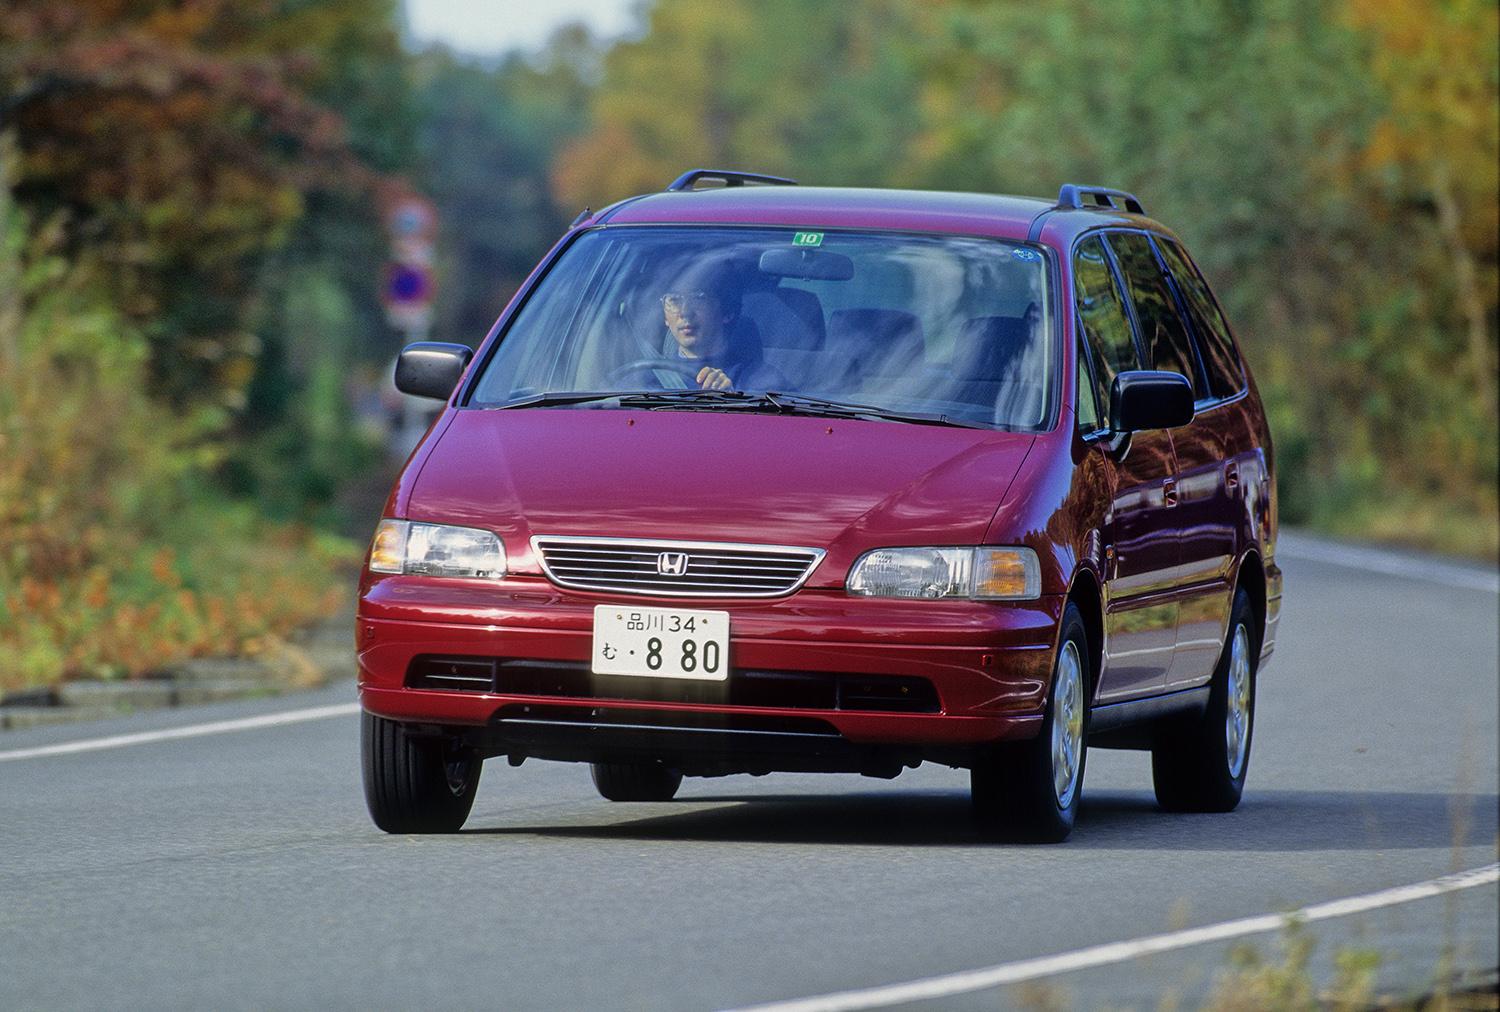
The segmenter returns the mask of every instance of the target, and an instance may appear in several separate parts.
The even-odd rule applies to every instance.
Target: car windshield
[[[818,413],[1030,430],[1046,425],[1053,400],[1055,360],[1046,264],[1041,251],[1029,245],[989,239],[769,228],[636,226],[598,229],[580,236],[549,271],[513,320],[467,401],[476,407],[577,406]]]

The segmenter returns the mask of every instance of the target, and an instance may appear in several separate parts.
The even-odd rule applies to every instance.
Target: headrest
[[[830,316],[828,324],[829,344],[858,363],[865,374],[890,375],[900,373],[920,363],[926,353],[921,323],[914,314],[900,310],[859,308],[834,311]]]
[[[1006,379],[1031,348],[1037,337],[1033,323],[1026,317],[986,316],[971,318],[964,323],[955,351],[953,367],[956,378],[977,381],[994,381]]]
[[[742,299],[742,319],[748,318],[756,323],[765,347],[769,348],[814,351],[821,349],[825,336],[825,326],[821,303],[815,294],[801,289],[778,288],[766,291],[747,293]]]

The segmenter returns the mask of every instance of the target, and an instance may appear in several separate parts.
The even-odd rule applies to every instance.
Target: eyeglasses
[[[663,295],[660,300],[665,309],[674,313],[680,313],[686,308],[690,306],[696,309],[701,309],[705,308],[714,302],[715,298],[711,293],[699,290],[687,292],[674,292]]]

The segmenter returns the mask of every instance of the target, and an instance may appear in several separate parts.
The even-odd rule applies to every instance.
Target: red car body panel
[[[502,537],[512,573],[542,575],[528,545],[531,535],[588,535],[652,538],[685,531],[702,541],[745,541],[826,548],[830,554],[812,575],[807,587],[843,588],[842,570],[872,544],[978,544],[1035,437],[1027,434],[920,426],[905,428],[894,441],[891,424],[811,418],[668,412],[535,410],[527,412],[458,411],[443,434],[444,456],[462,464],[424,468],[407,499],[406,517],[492,529]]]
[[[1095,210],[1061,210],[1042,200],[981,195],[782,187],[748,187],[632,198],[595,214],[566,234],[508,304],[469,368],[479,369],[527,294],[576,235],[591,228],[623,225],[734,224],[928,232],[1036,241],[1051,257],[1063,362],[1053,426],[1037,434],[800,417],[651,411],[477,410],[457,406],[469,376],[408,461],[386,504],[385,516],[485,528],[501,536],[508,573],[499,581],[363,574],[357,631],[361,695],[366,710],[391,720],[447,726],[482,726],[516,707],[547,705],[588,713],[601,699],[408,688],[413,660],[433,654],[514,657],[587,665],[594,606],[620,596],[562,589],[548,581],[530,547],[533,535],[583,535],[800,545],[828,552],[801,590],[777,600],[695,600],[694,605],[731,611],[733,667],[920,677],[931,682],[940,704],[933,713],[754,708],[763,717],[816,717],[856,744],[963,746],[1034,734],[1039,725],[1064,605],[1070,594],[1099,613],[1097,706],[1200,686],[1222,640],[1230,597],[1249,565],[1256,575],[1263,658],[1273,648],[1282,590],[1275,560],[1275,496],[1270,436],[1252,377],[1240,397],[1209,406],[1185,429],[1137,434],[1127,455],[1112,455],[1079,433],[1074,416],[1076,336],[1070,251],[1082,233],[1112,227],[1168,232],[1138,216]],[[872,546],[1024,544],[1041,560],[1042,597],[1031,602],[905,601],[854,597],[843,589],[851,564]],[[752,707],[610,698],[608,706],[625,711],[730,716]],[[1134,668],[1130,660],[1156,651],[1156,668]],[[636,604],[672,606],[681,598],[631,598]]]

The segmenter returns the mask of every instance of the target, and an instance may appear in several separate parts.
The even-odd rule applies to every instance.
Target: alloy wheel
[[[1228,671],[1225,736],[1230,777],[1237,778],[1243,773],[1249,747],[1251,712],[1251,685],[1249,636],[1244,624],[1237,624],[1233,633]]]
[[[1083,684],[1082,663],[1076,643],[1070,639],[1064,642],[1058,661],[1053,690],[1053,716],[1051,742],[1053,785],[1059,807],[1068,808],[1077,789],[1083,749]]]

